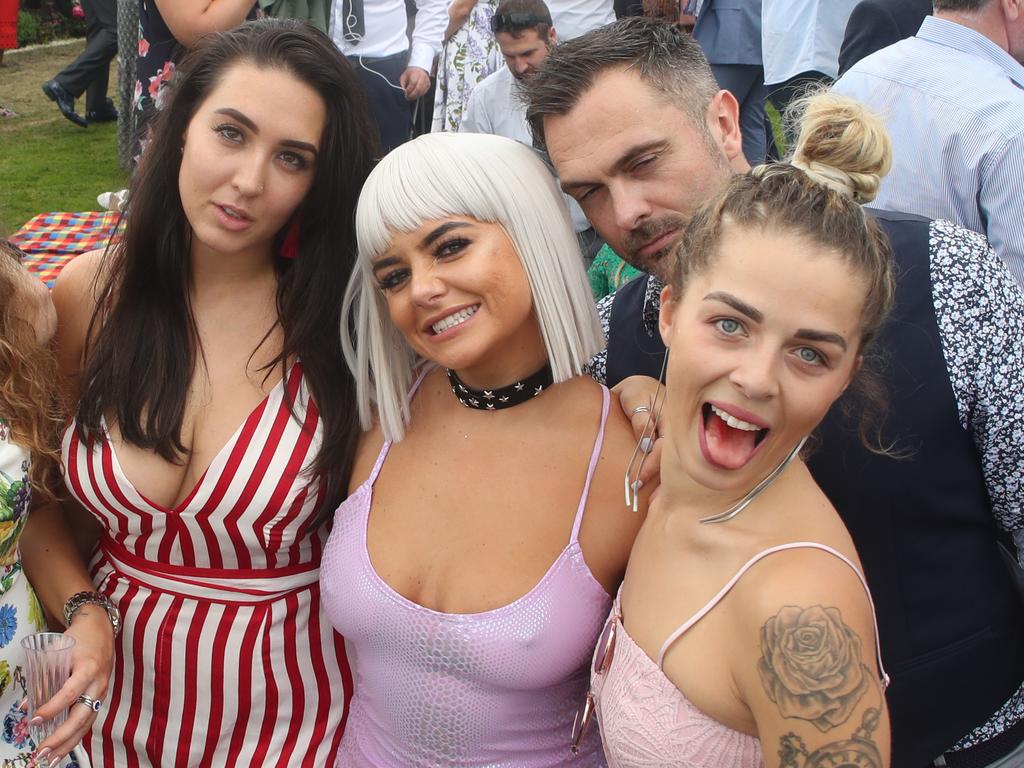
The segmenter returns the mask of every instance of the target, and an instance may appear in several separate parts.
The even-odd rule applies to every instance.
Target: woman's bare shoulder
[[[105,251],[101,249],[85,253],[75,258],[66,264],[58,275],[52,291],[52,297],[59,316],[63,320],[82,316],[90,318],[99,301],[101,289],[97,279],[102,268]]]
[[[731,614],[735,624],[729,642],[734,678],[741,696],[753,714],[769,768],[791,764],[773,757],[805,749],[820,755],[840,755],[851,738],[860,739],[866,758],[860,765],[884,768],[888,765],[889,731],[876,647],[876,632],[869,596],[853,567],[834,555],[811,547],[777,553],[758,563],[738,584]]]

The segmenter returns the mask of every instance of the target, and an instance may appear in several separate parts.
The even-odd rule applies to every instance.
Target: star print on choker
[[[468,408],[491,411],[504,409],[523,403],[536,397],[553,384],[553,376],[549,365],[545,364],[540,370],[528,377],[511,385],[490,390],[480,390],[474,389],[463,383],[454,370],[445,369],[453,392],[460,403]]]

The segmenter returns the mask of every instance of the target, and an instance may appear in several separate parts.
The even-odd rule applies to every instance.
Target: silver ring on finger
[[[98,713],[102,708],[103,704],[102,700],[91,697],[86,694],[82,694],[77,697],[75,703],[85,705],[93,711]]]
[[[633,416],[640,413],[650,413],[652,409],[648,406],[644,405],[640,405],[632,409],[629,416]]]

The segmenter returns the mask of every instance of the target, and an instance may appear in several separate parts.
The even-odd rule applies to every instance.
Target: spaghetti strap
[[[698,622],[718,604],[752,566],[769,555],[782,551],[803,548],[818,549],[839,558],[853,570],[864,588],[871,609],[874,628],[876,651],[883,690],[888,687],[890,679],[883,666],[875,606],[867,583],[862,573],[852,561],[834,548],[815,542],[793,542],[769,548],[755,555],[743,565],[740,569],[709,602],[667,638],[661,646],[658,657],[658,667],[663,669],[664,658],[670,647],[687,631]]]
[[[365,484],[372,487],[374,485],[389,452],[392,442],[385,440],[379,454],[369,476],[368,477]],[[410,403],[427,375],[435,366],[428,364],[423,367],[410,389],[407,398]]]
[[[600,455],[604,437],[609,410],[610,398],[609,391],[605,386],[601,385],[603,399],[600,426],[594,444],[584,486],[576,514],[569,543],[573,544],[577,541],[592,481]]]

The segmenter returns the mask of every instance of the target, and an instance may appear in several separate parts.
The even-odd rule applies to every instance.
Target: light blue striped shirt
[[[987,236],[992,248],[1003,259],[1019,284],[1024,286],[1024,67],[991,40],[961,24],[928,16],[917,35],[885,48],[855,64],[834,86],[836,91],[863,101],[885,120],[893,142],[894,165],[873,205],[884,209],[949,220]]]

